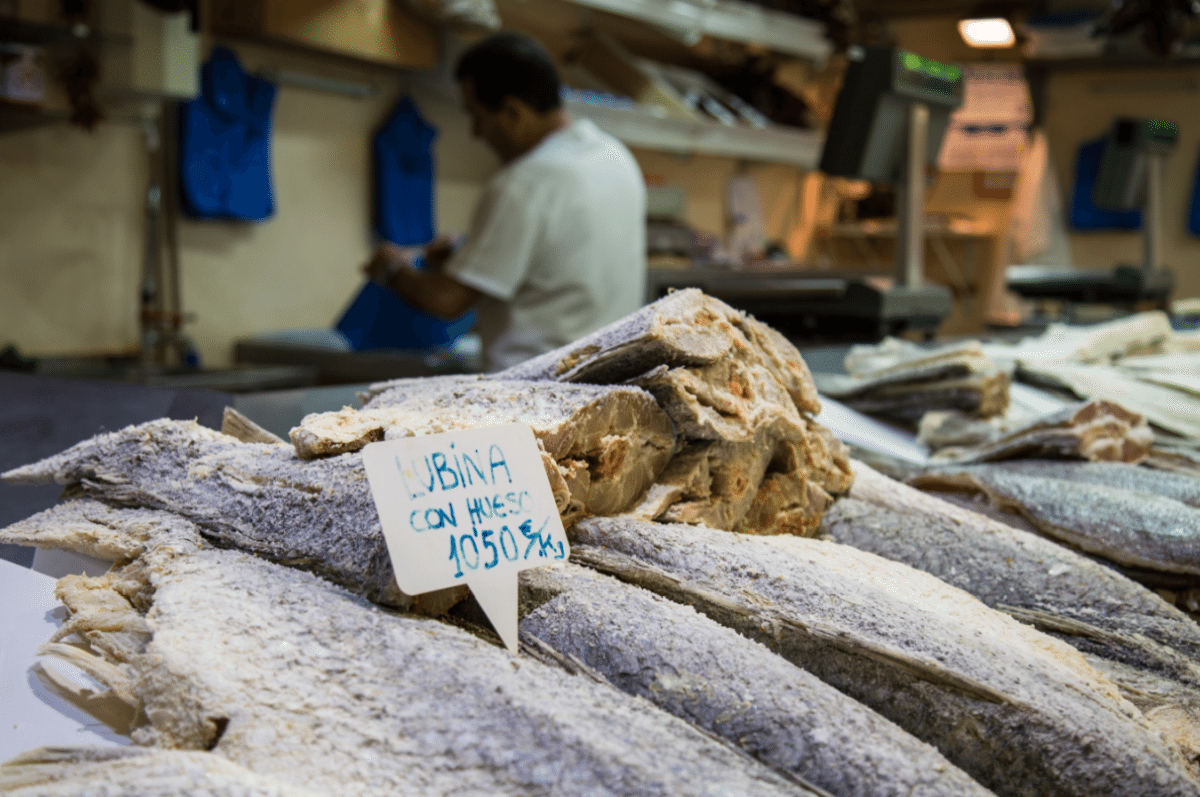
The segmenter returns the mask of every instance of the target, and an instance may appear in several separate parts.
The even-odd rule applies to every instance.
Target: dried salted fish
[[[298,454],[305,459],[357,451],[372,441],[515,422],[529,423],[548,456],[558,464],[572,501],[580,508],[579,514],[612,514],[627,508],[653,481],[671,457],[675,443],[671,422],[649,393],[635,387],[501,381],[438,380],[395,387],[374,397],[361,411],[352,409],[308,415],[290,432]]]
[[[1107,401],[1093,400],[1082,404],[1064,408],[1004,433],[996,432],[990,439],[979,441],[972,447],[939,447],[935,455],[936,461],[964,464],[1033,457],[1065,458],[1128,463],[1139,463],[1147,457],[1154,441],[1154,435],[1144,417]]]
[[[131,695],[146,719],[131,735],[142,746],[209,750],[255,772],[325,794],[360,795],[610,795],[813,794],[738,751],[655,708],[607,686],[507,651],[439,620],[390,613],[312,575],[234,551],[206,548],[191,523],[165,512],[138,559],[96,579],[72,579],[89,587],[73,605],[72,626],[118,674],[110,677],[110,688]],[[152,597],[143,620],[152,634],[141,652],[113,655],[94,642],[113,632],[108,604],[132,590]]]
[[[990,417],[1004,412],[1009,402],[1007,374],[982,354],[978,343],[971,342],[931,351],[914,347],[897,349],[881,344],[879,348],[886,349],[877,356],[865,350],[872,347],[857,347],[846,357],[847,375],[816,373],[813,379],[821,393],[837,399],[860,412],[884,415],[915,424],[926,411],[956,409],[981,417]]]
[[[1022,362],[1020,374],[1023,379],[1036,383],[1044,383],[1064,388],[1084,399],[1092,398],[1109,400],[1146,417],[1149,422],[1160,428],[1179,435],[1192,438],[1200,437],[1200,401],[1185,392],[1147,382],[1108,366],[1070,364],[1066,363],[1047,365]]]
[[[651,485],[639,484],[642,500],[631,511],[638,515],[762,533],[811,533],[823,508],[849,484],[848,455],[843,445],[821,431],[810,418],[821,406],[808,369],[796,348],[775,330],[695,289],[678,291],[581,340],[495,375],[495,379],[638,385],[651,392],[674,424],[678,462]],[[432,387],[412,379],[374,385],[363,397],[366,412],[396,401],[393,397],[446,389],[487,391],[485,380],[458,377],[441,379]],[[563,473],[570,486],[584,469],[578,461]],[[803,472],[775,467],[788,458],[805,466]]]
[[[1007,526],[894,481],[856,461],[856,479],[849,496],[838,501],[824,516],[820,530],[834,540],[922,570],[968,592],[986,604],[1065,640],[1078,649],[1154,671],[1200,687],[1200,626],[1149,590],[1105,566],[1035,534]]]
[[[834,795],[864,797],[903,794],[917,797],[982,795],[991,794],[937,752],[871,710],[760,646],[688,608],[578,566],[569,564],[522,573],[524,615],[519,627],[564,654],[577,658],[623,690],[646,699],[673,714],[736,743],[767,764],[799,776]]]
[[[931,744],[956,765],[997,794],[1030,795],[1194,795],[1200,793],[1179,756],[1076,650],[990,609],[966,593],[920,571],[835,543],[788,536],[746,537],[695,527],[647,523],[629,518],[592,518],[576,524],[573,558],[689,605],[767,646]]]
[[[1193,507],[1200,507],[1200,480],[1186,475],[1167,473],[1123,463],[1099,462],[1065,462],[1056,460],[1025,459],[1017,461],[998,463],[994,467],[1010,473],[1033,477],[1052,478],[1095,485],[1133,492],[1154,494],[1175,500]]]
[[[1200,510],[1177,500],[1140,489],[1140,485],[1171,474],[1112,463],[1084,463],[1027,461],[946,467],[920,474],[909,480],[913,486],[938,490],[960,490],[985,493],[994,506],[1018,513],[1048,537],[1127,567],[1178,574],[1200,575]],[[1118,474],[1125,474],[1127,481],[1099,483],[1081,480],[1085,474]],[[1181,482],[1189,477],[1175,476]],[[1069,477],[1078,472],[1080,479]]]
[[[680,443],[677,459],[633,511],[640,516],[759,533],[811,533],[832,496],[845,490],[850,477],[846,449],[830,436],[824,437],[808,415],[821,409],[811,377],[799,351],[775,331],[727,305],[693,290],[674,293],[637,314],[573,345],[512,369],[528,378],[631,382],[651,392],[673,420]],[[680,334],[681,318],[704,333],[697,338]]]
[[[1200,779],[1200,690],[1160,676],[1137,667],[1089,655],[1088,662],[1119,687],[1123,696],[1136,706],[1162,735],[1177,746],[1185,759],[1193,776]]]
[[[808,369],[795,347],[772,328],[693,288],[674,292],[628,316],[569,345],[539,356],[499,374],[498,378],[566,381],[602,384],[622,383],[662,366],[669,368],[707,366],[728,356],[764,366],[776,376],[801,412],[818,413],[821,406]]]
[[[286,441],[264,428],[233,408],[228,406],[224,409],[221,429],[222,433],[248,443],[265,443],[286,444]]]
[[[252,771],[218,755],[199,751],[155,750],[133,747],[82,747],[78,748],[38,748],[0,765],[0,793],[20,797],[75,797],[136,794],[140,797],[316,797],[319,793]]]
[[[100,435],[44,460],[5,473],[0,478],[11,484],[65,483],[71,493],[123,506],[170,510],[195,522],[207,538],[221,545],[243,549],[273,561],[310,570],[377,602],[411,609],[415,601],[397,588],[386,546],[359,453],[313,461],[300,460],[289,446],[243,443],[193,422],[159,420]]]
[[[1108,362],[1128,355],[1160,351],[1174,337],[1169,318],[1162,311],[1149,311],[1107,322],[1089,325],[1072,325],[1051,324],[1041,336],[1023,340],[1016,344],[990,343],[984,347],[985,354],[999,361],[1019,362],[1023,365],[1038,363],[1049,365],[1072,362]]]

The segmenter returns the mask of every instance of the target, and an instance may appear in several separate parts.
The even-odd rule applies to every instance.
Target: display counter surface
[[[39,666],[51,667],[68,681],[99,692],[103,690],[80,671],[62,662],[48,663],[36,651],[61,626],[66,610],[53,594],[57,577],[87,567],[76,554],[61,554],[50,558],[37,570],[0,559],[0,603],[5,609],[0,625],[0,707],[0,762],[40,746],[109,745],[130,744],[129,738],[118,734],[77,707],[39,675]]]

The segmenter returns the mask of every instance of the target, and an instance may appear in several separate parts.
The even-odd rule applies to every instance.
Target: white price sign
[[[412,595],[466,583],[507,647],[515,652],[517,644],[517,572],[566,559],[570,551],[533,432],[528,425],[517,423],[372,443],[363,449],[363,462],[400,590]]]

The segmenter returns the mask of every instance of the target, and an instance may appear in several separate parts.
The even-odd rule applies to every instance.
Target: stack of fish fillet
[[[44,651],[87,669],[109,691],[74,695],[80,704],[112,706],[141,750],[118,754],[88,749],[37,750],[0,767],[0,790],[23,795],[134,791],[187,794],[878,795],[1200,795],[1188,755],[1189,635],[1144,592],[1113,590],[1112,604],[1142,601],[1110,625],[1093,664],[1073,647],[1008,617],[1008,602],[1065,639],[1085,623],[1048,603],[970,594],[910,565],[835,542],[777,532],[857,531],[863,499],[842,497],[854,479],[843,449],[811,417],[819,405],[800,355],[773,331],[694,290],[672,295],[604,331],[493,379],[408,380],[374,388],[363,409],[307,418],[289,444],[241,441],[192,424],[159,421],[88,440],[56,456],[3,475],[7,481],[66,484],[63,503],[0,532],[0,541],[72,549],[115,561],[101,578],[67,577],[57,587],[70,617]],[[530,423],[573,540],[573,562],[521,575],[521,654],[505,651],[461,596],[405,596],[396,587],[357,449],[368,440],[514,421]],[[979,563],[967,586],[1001,584],[1015,539]],[[875,477],[884,497],[913,490]],[[1118,666],[1155,652],[1154,669]],[[926,506],[896,510],[920,526]]]
[[[795,347],[773,329],[695,289],[676,291],[625,319],[567,346],[533,359],[484,381],[451,377],[440,384],[450,402],[485,402],[498,385],[539,383],[530,393],[551,395],[547,381],[612,386],[635,385],[649,392],[670,418],[676,435],[673,454],[648,490],[639,482],[620,497],[641,499],[634,512],[648,519],[704,524],[714,528],[754,533],[813,534],[826,507],[849,487],[851,477],[845,447],[812,418],[821,409],[811,375]],[[364,396],[365,406],[355,417],[367,416],[366,424],[397,424],[396,419],[445,409],[431,399],[427,380],[400,380],[375,386]],[[307,417],[292,435],[299,448],[313,440],[333,437],[325,430],[342,416],[317,415]],[[558,460],[568,484],[576,484],[581,458],[603,462],[607,454],[595,449],[566,454]],[[586,511],[570,516],[614,514],[611,502],[600,511]]]
[[[1009,403],[1009,375],[985,356],[979,343],[972,341],[930,350],[891,337],[877,346],[854,346],[844,361],[847,374],[816,374],[816,384],[822,394],[839,400],[860,412],[884,416],[905,423],[916,424],[926,412],[936,410],[957,410],[975,417],[986,418],[1004,413]]]
[[[969,464],[1009,459],[1038,457],[1140,463],[1150,455],[1155,436],[1145,418],[1108,401],[1093,400],[1064,408],[1010,427],[993,419],[976,419],[957,411],[929,412],[920,421],[917,440],[932,449],[934,460],[942,463]]]

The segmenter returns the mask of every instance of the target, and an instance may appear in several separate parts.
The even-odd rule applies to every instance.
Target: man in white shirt
[[[640,170],[627,148],[587,120],[573,120],[561,106],[559,80],[551,58],[533,40],[515,33],[499,33],[475,45],[460,58],[456,73],[474,132],[494,150],[504,164],[489,183],[477,207],[465,245],[453,252],[445,241],[434,242],[426,252],[427,269],[415,270],[394,247],[383,247],[368,264],[367,271],[417,308],[447,320],[476,307],[489,370],[500,370],[567,343],[636,310],[643,303],[645,282],[645,186]]]

